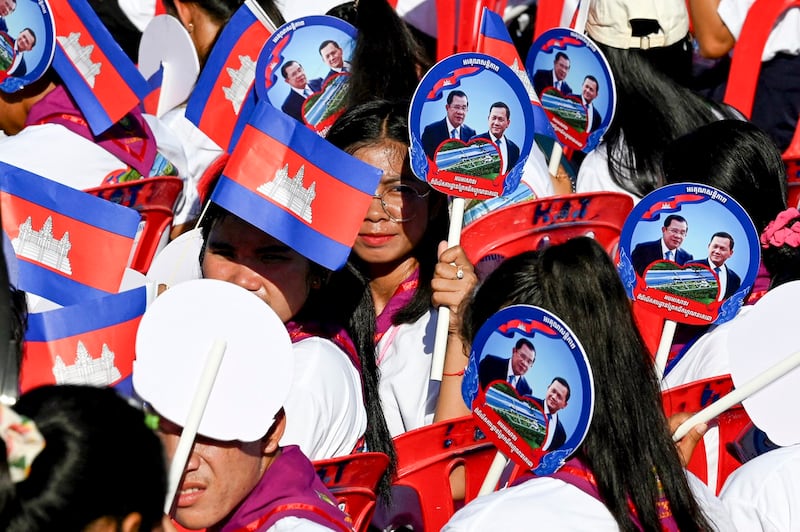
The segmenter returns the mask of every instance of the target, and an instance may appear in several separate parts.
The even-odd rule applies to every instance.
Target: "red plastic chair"
[[[783,159],[786,166],[788,191],[787,204],[788,207],[798,207],[800,204],[800,118],[795,133],[789,146],[783,155]]]
[[[697,412],[733,390],[733,384],[729,374],[694,382],[662,392],[662,403],[667,417],[680,412]],[[719,431],[719,438],[716,486],[710,486],[718,495],[728,476],[741,465],[741,461],[727,449],[728,444],[736,441],[743,429],[752,422],[741,404],[737,404],[717,417],[710,425],[716,425]],[[688,469],[704,482],[708,482],[709,474],[704,441],[701,440],[687,465]]]
[[[339,507],[353,519],[353,528],[358,531],[366,531],[375,509],[376,501],[375,489],[381,477],[387,469],[389,462],[388,456],[382,453],[372,452],[368,453],[360,453],[324,460],[320,460],[313,462],[318,475],[339,502]]]
[[[747,117],[751,116],[758,78],[760,73],[762,55],[765,44],[776,21],[784,12],[793,7],[800,7],[800,0],[756,0],[749,10],[739,37],[734,47],[724,102],[734,107]]]
[[[504,258],[529,250],[534,250],[551,243],[559,243],[578,236],[591,236],[601,244],[613,258],[616,252],[622,227],[633,206],[633,201],[628,195],[614,192],[590,192],[540,198],[507,206],[485,215],[472,222],[462,231],[461,244],[470,260],[478,269],[479,276],[483,277],[491,266]]]
[[[421,512],[421,530],[438,532],[458,508],[476,497],[496,453],[497,449],[478,428],[471,416],[436,423],[405,433],[395,438],[398,458],[397,477],[393,486],[405,489],[406,493],[413,493],[415,500],[411,502],[416,512]],[[452,499],[449,477],[451,472],[459,466],[464,466],[465,480],[465,500],[457,502]],[[393,497],[393,511],[402,518],[402,509],[409,501]],[[395,529],[408,523],[395,520],[391,524]]]
[[[178,177],[148,177],[138,180],[95,187],[84,191],[99,197],[137,210],[141,214],[143,226],[137,238],[130,268],[146,273],[157,251],[167,242],[176,204],[183,190],[183,181]]]

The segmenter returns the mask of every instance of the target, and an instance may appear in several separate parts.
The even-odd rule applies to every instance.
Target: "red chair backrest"
[[[680,412],[696,412],[706,407],[733,390],[733,384],[729,374],[694,382],[662,392],[662,403],[667,417]],[[734,442],[751,420],[740,403],[720,414],[710,425],[718,426],[719,434],[716,485],[711,487],[718,495],[728,476],[741,465],[740,460],[726,449],[728,444]],[[708,482],[709,474],[704,441],[700,441],[686,467],[704,482]]]
[[[387,469],[389,462],[388,456],[382,453],[370,452],[355,454],[313,462],[317,474],[339,502],[339,507],[353,519],[353,528],[358,531],[366,531],[375,509],[376,501],[376,487],[381,477]]]
[[[591,236],[605,248],[611,256],[615,255],[622,227],[633,206],[633,201],[628,195],[614,192],[590,192],[540,198],[507,206],[485,215],[471,223],[462,231],[461,244],[470,260],[478,269],[479,277],[484,277],[490,267],[505,258],[552,243],[559,243],[578,236]]]
[[[89,193],[102,198],[137,210],[142,217],[143,228],[138,236],[130,267],[145,274],[161,244],[165,244],[168,237],[176,203],[183,190],[183,182],[180,178],[163,176],[146,178],[127,182],[100,186],[84,190]]]
[[[760,73],[763,50],[767,40],[777,20],[784,12],[793,7],[800,7],[800,0],[756,0],[750,7],[739,37],[734,47],[724,102],[734,107],[747,117],[751,116],[758,78]]]
[[[426,531],[439,531],[453,514],[458,503],[452,497],[449,477],[451,472],[459,466],[464,466],[465,482],[465,504],[476,497],[497,451],[495,447],[478,428],[471,415],[461,418],[448,420],[407,432],[394,438],[398,456],[397,475],[394,485],[410,488],[417,496],[421,513],[422,529]],[[397,527],[406,523],[392,523]]]
[[[788,207],[797,207],[800,203],[800,117],[799,117],[794,136],[789,146],[783,155],[783,159],[786,166],[788,191],[787,204]]]

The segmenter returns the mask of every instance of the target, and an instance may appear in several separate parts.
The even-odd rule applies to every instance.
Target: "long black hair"
[[[396,464],[396,455],[390,433],[386,425],[377,391],[380,378],[375,353],[376,312],[369,285],[370,280],[367,266],[352,252],[345,269],[334,273],[329,285],[336,293],[337,309],[348,324],[348,331],[352,334],[360,353],[369,353],[369,357],[362,359],[362,376],[366,394],[368,389],[374,389],[374,398],[367,407],[368,411],[375,409],[373,416],[383,421],[385,441],[374,443],[381,446],[373,450],[385,448],[391,459],[390,470],[393,474]],[[362,148],[387,142],[392,142],[407,148],[408,144],[408,101],[375,100],[348,109],[332,126],[326,138],[336,146],[351,154]],[[438,242],[446,237],[448,221],[445,196],[431,189],[428,197],[429,207],[429,217],[428,226],[422,239],[412,251],[419,265],[419,284],[411,300],[393,317],[393,324],[414,323],[430,309],[432,292],[431,284],[437,259]],[[383,478],[379,491],[384,502],[389,500],[389,475]],[[404,171],[408,169],[408,161],[406,156]]]
[[[679,529],[683,531],[710,530],[708,524],[691,493],[662,409],[659,388],[652,362],[633,320],[628,299],[611,260],[601,246],[589,238],[581,237],[537,251],[526,252],[505,260],[486,280],[467,306],[463,321],[463,334],[470,343],[480,326],[499,309],[512,304],[530,304],[539,306],[556,314],[572,329],[585,348],[596,384],[592,425],[578,452],[596,478],[599,493],[622,531],[633,532],[637,529],[630,516],[630,501],[644,530],[661,530],[657,502],[660,498],[659,481]]]
[[[387,142],[397,143],[407,148],[408,144],[408,101],[375,100],[349,109],[336,121],[328,133],[327,140],[348,153],[352,154],[362,148]],[[432,292],[431,283],[438,258],[437,249],[440,241],[446,239],[449,220],[446,207],[446,197],[435,190],[429,190],[429,219],[427,228],[422,239],[411,253],[419,264],[419,285],[411,301],[399,311],[393,320],[394,324],[412,323],[420,318],[430,309]],[[355,254],[351,254],[352,265],[366,278],[367,274],[365,266]],[[404,171],[409,169],[407,157],[404,163]],[[374,319],[372,326],[374,331]]]
[[[597,43],[606,57],[614,77],[617,93],[617,105],[614,117],[604,137],[608,159],[608,169],[612,179],[619,186],[637,196],[643,196],[661,186],[661,161],[663,150],[673,140],[707,123],[726,117],[734,117],[733,112],[699,96],[676,81],[685,78],[685,67],[691,65],[691,48],[687,38],[667,47],[647,50],[614,48]]]
[[[206,12],[211,18],[222,26],[226,24],[236,10],[243,4],[243,0],[181,0],[185,3],[192,3],[196,4]],[[264,11],[271,20],[278,26],[282,25],[285,21],[274,0],[256,0],[256,2]],[[176,10],[174,0],[162,0],[167,11],[174,14]]]
[[[352,74],[350,78],[347,99],[347,108],[376,100],[397,100],[410,99],[416,90],[420,77],[431,65],[431,61],[406,24],[386,0],[363,0],[358,3],[355,23],[358,29],[358,35],[352,61]]]
[[[711,185],[729,194],[739,202],[752,219],[759,232],[786,207],[786,170],[780,154],[768,135],[750,122],[738,120],[722,120],[707,124],[675,140],[665,149],[662,163],[664,176],[667,183],[694,182]]]
[[[45,440],[45,447],[33,461],[27,478],[15,484],[9,479],[5,448],[1,441],[0,490],[0,529],[10,532],[30,532],[58,530],[79,532],[97,518],[110,517],[120,526],[125,517],[137,511],[142,517],[140,531],[150,531],[161,524],[167,487],[164,452],[156,434],[146,426],[144,414],[130,405],[112,389],[87,386],[60,385],[39,387],[22,395],[13,408],[17,413],[33,420]]]

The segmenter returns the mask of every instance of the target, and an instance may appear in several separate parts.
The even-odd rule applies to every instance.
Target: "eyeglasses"
[[[460,111],[465,111],[468,109],[468,105],[452,104],[449,107],[455,110]]]
[[[418,192],[414,187],[408,185],[398,184],[390,187],[380,194],[373,195],[372,198],[380,200],[383,210],[392,221],[397,222],[406,222],[415,218],[416,212],[413,210],[404,213],[404,209],[415,206],[416,202],[427,197],[431,191],[428,190],[423,193]]]
[[[674,235],[682,236],[686,236],[687,232],[687,230],[678,229],[672,228],[668,228],[668,231]]]

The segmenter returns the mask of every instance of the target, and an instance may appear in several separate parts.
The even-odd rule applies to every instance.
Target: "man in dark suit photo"
[[[301,64],[294,60],[288,60],[281,68],[281,73],[285,81],[290,87],[289,93],[281,107],[284,112],[303,123],[302,110],[302,106],[306,99],[314,92],[321,90],[322,86],[322,78],[308,80],[303,68]]]
[[[473,137],[473,139],[487,139],[494,143],[500,151],[502,162],[500,174],[505,174],[517,163],[520,153],[519,147],[512,141],[505,136],[505,131],[510,125],[510,108],[503,102],[499,101],[492,104],[489,111],[488,122],[489,131]]]
[[[330,69],[324,79],[326,80],[335,75],[342,73],[349,73],[351,68],[350,63],[344,60],[343,51],[339,44],[335,41],[330,39],[322,42],[319,48],[319,52],[324,62]]]
[[[564,96],[572,94],[571,88],[565,80],[570,68],[570,60],[567,54],[563,52],[557,52],[554,59],[553,70],[547,70],[541,69],[534,72],[533,83],[537,95],[541,97],[542,91],[549,86],[558,89]]]
[[[582,102],[587,111],[587,125],[586,132],[589,133],[597,129],[602,124],[602,117],[592,102],[595,100],[599,92],[599,82],[593,75],[587,75],[584,79],[581,92]]]
[[[464,123],[468,110],[468,97],[462,90],[453,90],[448,93],[445,107],[446,115],[443,119],[429,124],[424,128],[421,139],[424,151],[430,159],[435,161],[436,148],[444,141],[451,138],[466,142],[476,135],[476,131]]]
[[[659,260],[670,260],[681,266],[694,259],[692,255],[680,247],[688,232],[688,222],[680,215],[673,214],[666,217],[663,224],[661,239],[637,244],[632,253],[631,259],[633,267],[639,276],[643,276],[648,265]]]
[[[509,383],[516,389],[520,396],[532,396],[532,389],[524,376],[534,363],[536,354],[533,344],[528,339],[520,338],[516,343],[510,358],[505,358],[492,355],[487,355],[480,361],[478,374],[481,388],[485,389],[490,382],[497,381],[504,381]]]
[[[566,379],[557,376],[551,382],[547,389],[544,401],[534,398],[542,404],[547,425],[547,434],[541,448],[545,451],[559,448],[565,443],[567,438],[565,430],[558,416],[558,412],[567,406],[571,393],[570,387]]]
[[[8,32],[8,28],[5,19],[8,16],[13,13],[16,8],[16,0],[0,0],[0,31]]]
[[[707,259],[689,262],[689,264],[698,264],[707,266],[714,271],[717,276],[720,290],[718,301],[728,298],[738,290],[741,284],[741,277],[724,263],[733,255],[734,245],[734,239],[728,232],[717,232],[712,235],[708,248],[708,255]]]
[[[34,32],[29,28],[24,28],[17,36],[14,47],[15,54],[14,59],[7,71],[9,76],[22,77],[27,73],[27,68],[24,57],[24,53],[32,50],[36,43],[36,37]]]

